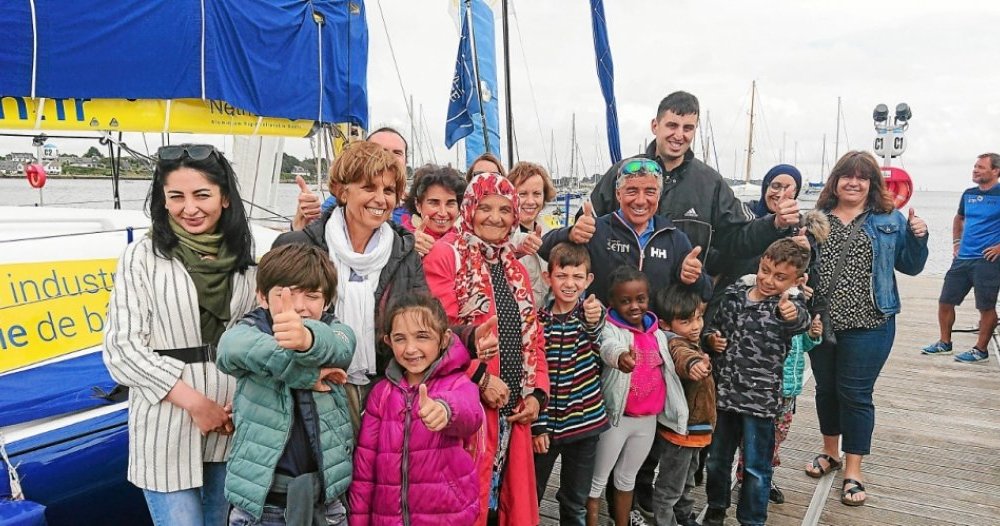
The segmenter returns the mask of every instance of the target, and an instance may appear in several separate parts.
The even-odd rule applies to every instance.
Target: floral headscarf
[[[478,316],[490,313],[493,309],[492,287],[488,264],[501,264],[520,314],[522,331],[522,351],[524,355],[524,371],[522,392],[534,390],[535,362],[534,346],[542,334],[533,301],[533,292],[524,268],[517,260],[510,238],[519,225],[519,200],[515,186],[506,178],[494,171],[476,175],[468,184],[463,198],[461,211],[462,221],[459,226],[456,247],[460,260],[456,283],[456,295],[459,306],[459,320],[470,325]],[[474,233],[473,218],[480,202],[489,195],[499,195],[511,201],[514,217],[510,231],[500,243],[488,243]]]

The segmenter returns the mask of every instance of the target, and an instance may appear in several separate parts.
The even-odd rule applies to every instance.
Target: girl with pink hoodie
[[[464,374],[471,360],[468,352],[448,328],[447,316],[437,300],[425,294],[405,294],[394,303],[385,317],[384,340],[392,348],[394,359],[386,370],[386,379],[375,386],[368,399],[355,454],[353,481],[349,492],[350,526],[455,525],[472,524],[480,514],[479,489],[474,455],[479,432],[484,420],[478,387]]]

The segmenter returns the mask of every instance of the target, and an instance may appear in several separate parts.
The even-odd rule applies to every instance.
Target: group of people
[[[129,480],[142,489],[155,524],[468,524],[535,525],[555,461],[562,459],[557,498],[561,523],[595,525],[604,496],[615,524],[697,524],[690,495],[702,465],[707,466],[708,509],[703,524],[722,524],[730,504],[730,472],[735,461],[741,484],[736,516],[741,524],[765,524],[768,502],[783,498],[771,475],[799,395],[807,351],[815,378],[823,450],[805,469],[816,478],[843,466],[842,502],[851,506],[866,501],[860,459],[869,452],[874,421],[873,386],[891,348],[899,302],[893,270],[919,274],[927,257],[927,225],[910,210],[908,217],[895,210],[876,160],[866,152],[849,152],[836,163],[813,212],[801,215],[796,201],[802,177],[793,166],[780,165],[767,174],[760,202],[742,204],[717,172],[693,157],[690,147],[698,122],[698,100],[686,92],[674,92],[662,100],[650,125],[655,140],[644,154],[618,162],[602,177],[572,226],[543,233],[537,217],[556,192],[547,171],[537,163],[519,162],[508,171],[489,153],[477,159],[466,173],[430,164],[416,170],[408,193],[403,137],[387,127],[348,148],[330,167],[328,204],[303,187],[292,227],[258,263],[232,167],[211,145],[161,147],[148,202],[152,225],[148,235],[125,248],[109,306],[104,359],[115,380],[130,388]]]

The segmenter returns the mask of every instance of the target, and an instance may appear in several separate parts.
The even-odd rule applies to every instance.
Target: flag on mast
[[[452,82],[445,129],[445,146],[450,149],[456,142],[472,133],[474,129],[473,115],[480,113],[480,105],[478,93],[476,86],[476,78],[469,32],[469,26],[467,17],[463,17],[461,33],[456,61],[455,72]]]

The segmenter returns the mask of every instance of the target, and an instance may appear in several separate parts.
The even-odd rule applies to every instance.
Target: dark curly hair
[[[427,190],[436,185],[441,186],[446,190],[454,193],[460,208],[467,184],[461,173],[452,168],[431,164],[427,164],[414,171],[412,188],[404,202],[404,206],[412,214],[417,214],[416,205],[422,202]]]

